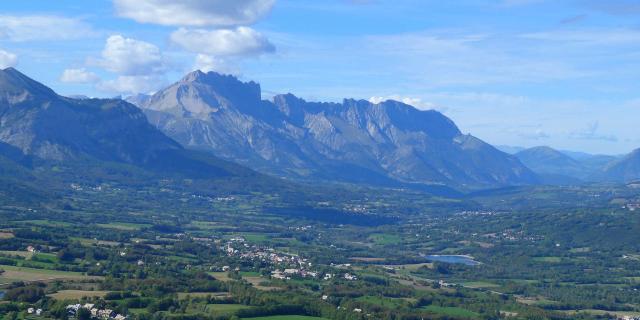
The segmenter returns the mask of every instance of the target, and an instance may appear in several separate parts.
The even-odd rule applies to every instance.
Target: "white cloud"
[[[376,96],[369,98],[369,102],[376,104],[381,103],[388,100],[393,100],[401,102],[414,107],[421,110],[427,110],[434,109],[436,106],[432,103],[423,101],[421,98],[409,97],[404,97],[397,95],[392,95],[388,96]]]
[[[165,78],[164,73],[169,69],[165,58],[159,48],[153,44],[143,41],[130,38],[126,38],[121,35],[112,35],[107,40],[100,59],[95,63],[106,70],[116,74],[117,78],[100,82],[96,84],[97,89],[102,91],[133,94],[138,93],[147,93],[156,90],[161,86],[165,84]]]
[[[72,40],[95,36],[97,33],[90,25],[80,20],[62,17],[42,15],[12,16],[7,15],[0,15],[0,39],[5,39],[18,42],[22,41],[45,40]]]
[[[116,11],[120,16],[130,18],[138,22],[177,26],[231,26],[252,24],[269,12],[276,0],[182,0],[178,1],[172,0],[114,0]]]
[[[589,140],[600,140],[614,142],[618,141],[618,139],[615,135],[607,134],[601,134],[599,128],[599,121],[593,121],[588,124],[585,128],[579,130],[575,130],[569,133],[569,137],[574,139]]]
[[[84,68],[79,68],[75,69],[65,69],[59,80],[66,83],[94,83],[100,80],[98,76],[95,73],[88,71]]]
[[[16,54],[11,53],[4,50],[0,49],[0,69],[8,68],[9,67],[13,67],[17,64],[18,60],[18,58]]]
[[[97,63],[107,70],[125,76],[139,76],[160,73],[166,71],[166,64],[163,56],[159,48],[151,43],[124,37],[120,35],[113,35],[107,39],[105,47],[102,52],[102,59]]]
[[[275,51],[275,47],[269,42],[267,38],[260,33],[248,27],[239,27],[232,29],[207,30],[199,29],[189,29],[181,28],[171,34],[171,41],[189,51],[199,53],[204,53],[217,56],[254,56]]]
[[[196,57],[194,67],[195,70],[200,70],[204,72],[214,71],[221,73],[237,75],[239,72],[238,70],[230,65],[228,61],[214,57],[214,56],[203,54],[198,54]]]
[[[157,75],[140,75],[136,76],[120,76],[115,79],[103,81],[98,84],[97,88],[102,91],[129,94],[146,93],[150,93],[158,89],[159,86],[163,85],[165,81],[164,77]]]

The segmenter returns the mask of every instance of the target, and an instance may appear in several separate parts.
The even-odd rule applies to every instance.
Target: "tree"
[[[60,260],[63,261],[73,261],[74,259],[74,257],[70,250],[67,248],[63,248],[65,249],[60,250],[57,255]]]
[[[79,308],[76,315],[78,320],[90,320],[92,316],[90,310],[89,310],[85,308]]]

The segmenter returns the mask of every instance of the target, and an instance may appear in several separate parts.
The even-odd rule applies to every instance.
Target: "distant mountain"
[[[621,182],[628,182],[640,180],[640,149],[636,149],[629,154],[608,164],[599,175],[603,179],[610,181]]]
[[[520,159],[520,161],[540,176],[544,183],[561,184],[572,184],[588,182],[596,182],[609,180],[603,170],[616,161],[619,157],[607,155],[597,155],[579,152],[565,151],[558,150],[545,146],[540,146],[522,150],[514,155]]]
[[[272,101],[261,100],[260,86],[254,82],[242,82],[231,76],[195,71],[174,84],[149,97],[131,99],[144,109],[150,122],[183,145],[190,148],[209,151],[218,156],[269,173],[296,178],[395,185],[446,185],[461,188],[480,188],[533,183],[537,181],[534,173],[520,163],[518,159],[502,152],[470,135],[463,135],[452,121],[436,111],[420,111],[411,106],[395,101],[387,101],[377,104],[362,100],[347,99],[340,103],[324,103],[308,102],[291,94],[275,96]]]
[[[208,155],[201,155],[185,149],[179,144],[158,130],[148,122],[142,111],[133,105],[119,99],[74,99],[60,96],[50,89],[12,68],[0,70],[0,140],[1,144],[0,153],[7,165],[23,165],[28,162],[27,168],[35,162],[44,163],[59,163],[77,168],[100,167],[102,163],[117,163],[134,166],[148,171],[216,177],[233,175],[237,173],[250,174],[250,171]]]
[[[542,178],[544,183],[557,184],[572,184],[577,183],[591,175],[591,171],[579,161],[562,152],[546,146],[540,146],[522,150],[514,155],[525,165],[536,173]]]
[[[526,149],[527,148],[517,146],[499,145],[494,146],[499,150],[508,154],[515,154]]]

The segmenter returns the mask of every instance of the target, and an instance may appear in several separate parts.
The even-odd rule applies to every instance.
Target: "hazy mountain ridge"
[[[601,175],[604,178],[609,181],[620,182],[627,182],[640,180],[640,149],[636,149],[622,158],[612,161],[605,166]]]
[[[211,151],[218,156],[270,173],[295,177],[355,182],[378,182],[413,183],[473,188],[536,183],[536,176],[516,159],[471,136],[463,135],[452,121],[436,111],[420,111],[408,105],[391,100],[376,104],[363,100],[346,99],[341,103],[308,102],[291,94],[275,96],[272,101],[260,100],[260,85],[254,82],[244,83],[231,76],[194,71],[176,83],[148,98],[136,100],[151,122],[168,135],[187,147]]]
[[[515,154],[523,163],[539,175],[547,183],[574,184],[578,183],[616,181],[622,182],[636,179],[640,177],[640,170],[633,170],[633,157],[629,156],[622,158],[616,156],[604,155],[597,155],[580,152],[563,151],[557,150],[547,146],[539,146],[521,150]],[[630,164],[631,168],[625,169],[619,169]],[[622,171],[626,171],[626,173],[619,173]]]

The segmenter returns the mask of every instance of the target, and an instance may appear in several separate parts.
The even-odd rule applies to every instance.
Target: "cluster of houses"
[[[640,202],[634,202],[632,203],[628,203],[623,207],[625,208],[629,210],[629,211],[633,211],[640,210]]]
[[[516,241],[524,241],[533,242],[540,241],[544,240],[544,236],[538,235],[530,235],[521,230],[505,230],[500,233],[494,233],[484,234],[483,237],[491,239],[499,240]]]
[[[343,211],[360,214],[365,214],[369,212],[369,208],[365,205],[350,204],[343,206]]]
[[[27,309],[27,313],[31,315],[41,316],[40,315],[42,314],[43,310],[39,308],[37,309],[31,307]]]
[[[93,318],[102,319],[125,320],[129,317],[117,313],[111,309],[100,309],[94,306],[96,305],[89,303],[83,305],[79,304],[68,305],[66,308],[70,316],[75,316],[80,309],[84,309],[89,310]]]
[[[221,249],[227,253],[227,256],[234,256],[248,260],[267,262],[273,264],[291,266],[303,269],[306,267],[311,267],[312,263],[308,261],[308,259],[299,257],[299,256],[276,252],[273,248],[266,248],[248,244],[243,237],[236,237],[229,240]]]
[[[312,278],[317,278],[322,275],[318,272],[309,269],[314,265],[305,258],[295,255],[277,252],[271,248],[266,248],[248,244],[243,237],[236,237],[229,240],[221,249],[225,251],[228,256],[233,256],[248,260],[265,262],[274,265],[284,267],[283,269],[277,269],[271,273],[271,277],[275,279],[288,280],[293,277]],[[349,273],[344,273],[342,277],[347,280],[352,281],[357,280],[357,276]],[[333,274],[328,273],[323,275],[323,280],[327,281],[333,278]],[[224,267],[222,271],[226,271]],[[228,271],[228,266],[225,266]]]
[[[303,270],[305,269],[290,268],[288,268],[283,270],[276,270],[271,273],[271,277],[275,279],[287,280],[291,279],[291,276],[309,277],[315,278],[318,277],[318,272]]]
[[[93,186],[83,187],[82,185],[75,183],[71,183],[70,186],[71,189],[75,191],[85,191],[85,187],[86,188],[91,191],[96,191],[98,192],[103,191],[103,186],[97,185],[99,186]]]
[[[492,216],[497,214],[498,213],[493,211],[473,210],[467,210],[455,213],[454,212],[454,216]]]

